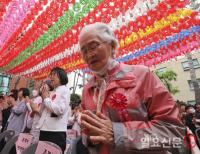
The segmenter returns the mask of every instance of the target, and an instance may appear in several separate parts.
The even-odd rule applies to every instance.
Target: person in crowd
[[[77,131],[78,135],[80,135],[80,131],[78,119],[80,117],[81,109],[81,97],[77,94],[71,94],[70,97],[70,104],[72,112],[72,114],[70,118],[69,117],[68,127],[69,129],[73,129]]]
[[[103,23],[95,23],[86,26],[80,31],[79,40],[80,49],[83,59],[86,63],[94,75],[84,87],[82,98],[82,106],[83,110],[81,116],[82,142],[86,145],[91,153],[108,154],[120,154],[124,153],[129,154],[162,154],[177,153],[177,149],[181,147],[173,148],[172,144],[167,148],[165,148],[164,142],[177,138],[182,146],[185,132],[185,128],[178,117],[179,111],[171,95],[158,78],[147,67],[139,65],[128,65],[115,61],[115,53],[117,49],[118,43],[110,27]]]
[[[186,110],[185,112],[186,104],[183,102],[181,102],[179,106],[180,115],[179,113],[180,118],[183,123],[184,125],[185,123]]]
[[[200,147],[200,104],[196,104],[195,106],[196,110],[195,117],[193,121],[194,121],[195,126],[197,130],[196,131],[197,140],[198,142],[197,141],[199,149]]]
[[[0,129],[2,129],[2,113],[4,102],[4,96],[2,95],[0,95]]]
[[[3,117],[2,122],[2,128],[1,132],[3,132],[6,128],[8,123],[8,119],[11,113],[12,107],[13,107],[12,104],[16,104],[13,102],[16,102],[18,98],[18,90],[14,89],[13,89],[8,96],[7,101],[3,102],[5,103],[4,108],[2,111],[2,119]]]
[[[3,95],[0,95],[0,128],[2,133],[3,131],[5,126],[3,116],[3,112],[6,102]],[[5,144],[5,142],[3,138],[0,142],[0,153],[3,148]]]
[[[49,77],[51,80],[52,84],[54,88],[54,91],[50,93],[48,90],[49,87],[46,84],[42,86],[41,97],[42,95],[43,101],[43,102],[41,106],[42,114],[38,122],[37,126],[40,130],[40,134],[39,139],[41,141],[48,141],[52,142],[56,144],[62,149],[63,153],[64,153],[66,146],[66,137],[67,125],[69,117],[71,113],[70,104],[70,92],[68,86],[67,88],[68,79],[67,75],[63,69],[58,67],[56,67],[51,70]]]
[[[80,95],[73,93],[70,95],[70,104],[72,112],[70,118],[69,116],[68,125],[67,138],[67,142],[69,145],[68,149],[68,153],[73,154],[77,154],[76,147],[78,138],[79,140],[81,135],[80,124],[81,107],[81,99]]]
[[[34,97],[30,100],[31,99],[27,98],[27,101],[26,99],[28,109],[27,113],[27,117],[26,122],[24,127],[24,129],[25,127],[24,132],[29,133],[31,131],[34,119],[34,113],[32,112],[31,103],[32,103],[39,107],[41,105],[42,101],[42,97],[40,95],[39,97],[39,92],[37,90],[33,90],[32,93],[32,97]],[[39,136],[35,135],[39,133],[34,133],[36,134],[33,134],[34,139],[36,136],[36,138]],[[36,117],[35,120],[37,119]]]
[[[196,119],[200,120],[200,104],[196,104],[195,106],[196,110],[196,115],[195,113]]]
[[[38,91],[34,90],[33,91],[33,99],[31,101],[29,100],[30,105],[32,110],[31,117],[33,117],[33,121],[32,126],[30,133],[33,137],[32,143],[34,143],[38,142],[39,138],[40,129],[38,127],[37,129],[37,124],[40,118],[42,113],[41,109],[42,103],[43,102],[42,99],[41,94],[42,96],[41,90]],[[52,85],[51,80],[45,80],[42,85],[41,88],[43,85],[47,85],[47,92],[48,90],[50,94],[53,90],[54,89]]]
[[[8,120],[7,130],[15,130],[16,134],[17,133],[23,132],[23,128],[25,120],[25,119],[27,108],[25,100],[26,100],[26,97],[29,97],[30,93],[28,89],[26,88],[20,88],[18,92],[18,99],[19,100],[15,101],[16,100],[11,98],[10,102],[13,107],[12,108],[10,116]]]
[[[194,135],[195,133],[196,127],[194,122],[195,114],[195,110],[193,105],[187,105],[185,108],[186,113],[185,120],[185,124],[193,133]]]
[[[2,123],[2,127],[1,132],[2,132],[7,129],[8,124],[8,120],[10,116],[13,106],[14,103],[15,105],[18,98],[18,90],[14,89],[12,90],[11,91],[8,96],[5,96],[4,107],[4,109],[2,111],[2,119],[3,117],[2,121],[3,119]],[[6,140],[4,139],[2,139],[0,143],[0,150],[1,152],[4,147],[6,143]],[[16,147],[12,148],[10,153],[15,154],[16,152],[14,148]]]
[[[0,95],[0,108],[3,108],[4,96],[5,95]]]

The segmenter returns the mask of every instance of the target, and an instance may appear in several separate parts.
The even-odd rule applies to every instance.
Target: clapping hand
[[[90,141],[94,144],[100,144],[98,143],[107,144],[113,144],[114,140],[114,138],[112,124],[111,120],[107,117],[101,113],[99,113],[95,114],[88,110],[84,111],[83,111],[81,115],[81,127],[83,131],[85,131],[89,138],[89,142]]]
[[[39,108],[37,104],[32,102],[31,100],[30,105],[33,112],[34,113],[39,113]]]
[[[41,91],[42,97],[44,100],[45,98],[50,97],[50,95],[46,84],[45,84],[41,87]]]
[[[31,100],[30,99],[27,95],[25,98],[25,103],[30,103]]]

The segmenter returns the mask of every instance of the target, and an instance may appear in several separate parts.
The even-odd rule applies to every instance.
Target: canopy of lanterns
[[[116,56],[118,61],[130,64],[143,64],[149,66],[155,65],[162,62],[191,51],[200,47],[200,19],[197,17],[198,13],[185,7],[190,3],[189,0],[3,0],[0,5],[0,67],[2,72],[13,74],[23,75],[27,77],[32,77],[36,79],[43,79],[48,75],[51,68],[57,66],[64,68],[68,72],[79,69],[87,72],[87,67],[81,58],[78,43],[78,36],[82,28],[85,25],[96,22],[103,22],[112,27],[118,40],[120,45]]]

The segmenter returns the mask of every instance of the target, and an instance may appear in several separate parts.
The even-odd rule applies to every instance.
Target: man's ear
[[[111,44],[110,42],[112,50],[115,50],[115,45],[114,41],[111,41]]]
[[[112,58],[115,58],[115,45],[114,41],[111,41],[110,46],[111,44],[111,54]]]
[[[110,51],[112,52],[110,54],[112,58],[115,58],[115,50],[111,47]]]

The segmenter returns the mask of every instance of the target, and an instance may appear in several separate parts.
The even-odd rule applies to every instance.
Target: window
[[[194,87],[191,80],[188,80],[188,85],[189,83],[190,90],[194,90]],[[200,88],[200,78],[197,79],[197,81]]]
[[[7,94],[9,90],[10,76],[2,75],[0,75],[0,94]]]
[[[166,67],[163,67],[156,70],[158,71],[156,72],[163,73],[165,72],[167,68]]]
[[[195,105],[196,103],[196,101],[194,100],[191,100],[187,101],[187,104],[190,105]]]
[[[188,61],[184,61],[186,62],[182,62],[182,66],[184,71],[189,70],[189,65]],[[199,68],[200,66],[200,65],[197,59],[193,59],[193,62],[194,68]]]

